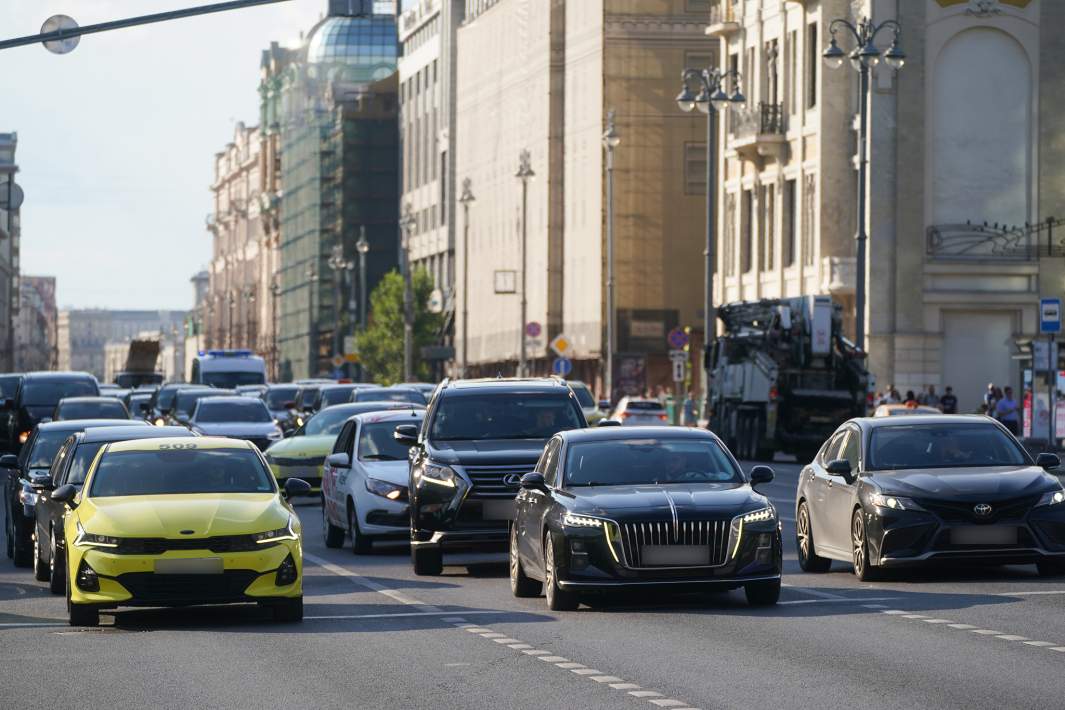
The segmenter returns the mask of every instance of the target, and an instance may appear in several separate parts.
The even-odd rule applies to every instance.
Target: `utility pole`
[[[465,178],[463,182],[463,190],[459,200],[463,207],[464,213],[463,254],[463,274],[462,289],[463,293],[462,318],[462,349],[461,374],[463,378],[468,378],[468,312],[469,290],[469,216],[470,206],[475,200],[471,187],[472,183],[471,178]]]
[[[400,221],[401,237],[401,258],[400,265],[404,282],[403,305],[404,332],[403,353],[403,371],[404,381],[409,382],[413,381],[413,329],[414,323],[412,275],[410,264],[410,241],[417,222],[411,206],[408,202],[405,207],[403,216]]]
[[[517,377],[526,377],[527,371],[526,336],[525,331],[527,320],[527,249],[528,183],[535,175],[531,165],[531,152],[527,148],[519,154],[519,169],[515,176],[522,182],[522,220],[521,243],[521,290],[519,340],[520,344]]]
[[[615,293],[614,258],[614,164],[615,150],[620,144],[620,138],[615,127],[615,111],[610,109],[607,119],[607,128],[601,140],[606,151],[607,192],[606,251],[607,251],[606,266],[607,275],[606,282],[606,352],[604,372],[604,388],[607,399],[613,403],[613,364],[616,345],[615,324],[616,316]]]

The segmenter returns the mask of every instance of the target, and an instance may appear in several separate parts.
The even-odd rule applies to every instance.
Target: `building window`
[[[440,156],[440,221],[442,225],[446,225],[448,221],[448,195],[449,177],[447,167],[448,153],[445,149]]]
[[[707,69],[716,66],[715,58],[715,54],[699,51],[687,51],[684,56],[684,67],[695,69]]]
[[[707,147],[705,143],[685,143],[685,160],[684,164],[685,186],[685,194],[692,195],[705,195],[707,187],[707,158],[706,153]]]
[[[736,237],[735,232],[735,193],[727,193],[725,201],[725,207],[723,233],[723,238],[719,241],[723,246],[723,252],[722,256],[724,263],[724,271],[726,276],[732,276],[735,272],[734,246]]]
[[[798,55],[797,46],[798,44],[797,31],[792,30],[788,35],[787,46],[787,73],[788,79],[787,94],[787,98],[789,113],[793,114],[797,113],[798,79]]]
[[[803,263],[807,266],[812,266],[814,262],[815,249],[814,241],[815,237],[816,197],[816,180],[814,174],[808,174],[804,177],[803,200],[802,249],[803,253]]]
[[[805,50],[806,60],[806,109],[814,109],[817,104],[817,90],[818,68],[821,58],[821,53],[818,49],[818,29],[816,23],[809,23],[807,30],[807,38]]]
[[[753,227],[753,206],[754,198],[752,190],[744,190],[742,196],[740,260],[740,273],[748,273],[752,267]]]
[[[784,194],[782,240],[782,258],[784,267],[794,266],[796,253],[797,215],[796,190],[796,180],[786,180],[784,188]]]
[[[708,15],[710,11],[710,0],[686,0],[685,7],[685,12],[692,14],[701,14]]]
[[[760,231],[763,271],[770,271],[774,268],[775,252],[774,238],[775,212],[775,185],[768,185],[761,188],[762,217],[760,227]]]

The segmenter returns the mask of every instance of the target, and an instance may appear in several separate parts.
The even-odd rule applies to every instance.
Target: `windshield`
[[[83,379],[59,381],[54,380],[46,381],[37,381],[29,380],[24,383],[22,394],[22,405],[27,406],[47,406],[54,407],[61,399],[80,396],[96,396],[98,392],[97,385],[93,382]]]
[[[181,450],[127,451],[103,454],[91,483],[90,497],[212,493],[268,493],[274,491],[272,476],[253,451],[246,449],[179,449]]]
[[[570,386],[574,393],[579,403],[582,408],[596,408],[597,404],[587,386],[583,384],[571,383]]]
[[[913,424],[877,427],[873,429],[870,439],[867,469],[883,470],[993,466],[1019,466],[1028,463],[1020,446],[995,424],[973,423],[969,424]]]
[[[264,396],[264,400],[267,406],[272,410],[284,410],[287,403],[294,402],[299,391],[299,387],[278,387],[269,389]]]
[[[251,400],[247,401],[228,401],[222,402],[202,401],[196,410],[195,421],[199,423],[266,423],[271,422],[272,418],[264,403],[258,400]]]
[[[740,483],[744,480],[739,469],[716,442],[684,439],[631,438],[630,439],[579,443],[569,445],[566,458],[565,481],[567,486],[631,485],[705,483]]]
[[[36,436],[26,464],[26,468],[46,468],[50,467],[56,454],[62,445],[74,432],[68,430],[64,431],[39,431]]]
[[[343,409],[335,410],[325,409],[314,415],[306,424],[303,431],[303,435],[310,436],[337,436],[347,419],[357,413]]]
[[[115,400],[95,402],[71,402],[61,403],[57,409],[56,420],[97,419],[129,419],[129,413],[121,401]]]
[[[297,404],[300,409],[305,409],[313,407],[315,400],[320,389],[320,387],[305,387],[300,390]]]
[[[67,477],[66,483],[74,485],[81,485],[85,480],[89,468],[98,452],[105,444],[103,441],[96,443],[83,443],[78,446],[73,455]]]
[[[382,389],[364,389],[356,391],[351,401],[360,402],[386,401],[425,404],[425,398],[421,393],[415,390],[391,389],[380,388]]]
[[[177,394],[183,388],[179,387],[170,388],[164,387],[159,392],[156,398],[155,406],[162,412],[167,412],[173,407]]]
[[[351,386],[343,387],[331,387],[322,390],[320,405],[323,408],[339,404],[351,402],[351,393],[357,388]]]
[[[404,461],[408,459],[409,448],[396,442],[393,435],[399,422],[395,421],[364,423],[361,428],[358,447],[358,459],[366,461]],[[420,423],[419,420],[411,419],[410,423]]]
[[[265,384],[265,379],[263,373],[259,372],[206,372],[202,374],[203,383],[213,387],[225,389],[231,389],[240,385],[250,385]]]
[[[581,427],[582,421],[574,402],[568,395],[548,394],[501,393],[497,394],[452,396],[441,400],[432,422],[430,438],[435,441],[495,439],[546,439],[563,430]]]

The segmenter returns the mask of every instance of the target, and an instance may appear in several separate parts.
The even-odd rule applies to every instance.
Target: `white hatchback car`
[[[667,411],[658,400],[626,396],[622,397],[610,418],[621,423],[622,426],[660,426],[669,423]]]
[[[421,425],[425,409],[404,409],[366,413],[353,416],[344,425],[324,465],[322,483],[323,531],[326,547],[340,548],[348,537],[354,554],[366,554],[371,551],[373,541],[379,539],[408,539],[410,527],[408,497],[409,469],[408,459],[409,449],[395,441],[393,437],[396,426],[403,424]]]

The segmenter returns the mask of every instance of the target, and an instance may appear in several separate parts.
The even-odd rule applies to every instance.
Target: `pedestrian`
[[[953,393],[952,386],[946,386],[944,395],[940,399],[940,409],[945,414],[957,414],[957,398]]]
[[[1013,398],[1013,389],[1008,386],[1003,389],[1002,396],[996,402],[995,408],[996,418],[1004,425],[1016,436],[1020,434],[1019,421],[1019,413],[1020,409],[1017,403]]]
[[[986,392],[984,393],[983,400],[983,409],[985,414],[989,416],[994,416],[996,398],[995,394],[997,387],[992,383],[988,383]]]
[[[685,398],[683,402],[683,424],[689,427],[693,427],[697,426],[696,411],[696,404],[692,390],[688,390]]]
[[[904,402],[905,406],[908,408],[916,408],[918,404],[917,398],[912,390],[907,390],[906,396]]]
[[[927,385],[926,390],[919,399],[919,403],[928,406],[939,408],[940,406],[941,399],[936,392],[934,385]]]
[[[901,402],[897,391],[894,386],[889,384],[885,390],[884,398],[880,402],[880,404],[897,404]]]

